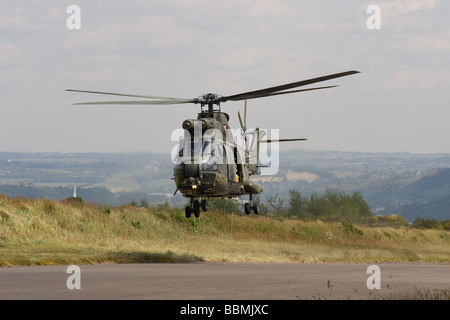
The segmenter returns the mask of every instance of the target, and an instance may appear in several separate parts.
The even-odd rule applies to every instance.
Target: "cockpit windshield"
[[[203,149],[202,154],[205,155],[214,155],[215,151],[214,145],[212,141],[208,141],[208,140],[203,142]]]
[[[214,139],[205,139],[201,140],[187,139],[182,139],[178,144],[177,154],[175,155],[177,163],[195,163],[202,164],[203,168],[209,170],[219,170],[218,165],[224,165],[224,148],[222,143]]]
[[[202,155],[202,163],[210,165],[215,164],[223,164],[223,145],[213,139],[207,139],[209,140],[204,140],[203,144]]]
[[[201,154],[201,150],[202,142],[201,140],[196,140],[184,139],[179,142],[178,147],[179,148],[178,155],[180,157],[187,157],[199,155]]]

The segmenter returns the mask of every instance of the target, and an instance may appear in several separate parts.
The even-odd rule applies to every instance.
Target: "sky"
[[[77,102],[111,100],[108,96],[69,92],[64,89],[74,89],[191,98],[210,92],[225,96],[350,70],[357,70],[362,73],[324,82],[318,85],[339,85],[336,88],[248,100],[247,127],[279,130],[280,138],[307,138],[307,141],[282,144],[281,149],[352,151],[367,152],[450,153],[450,23],[448,19],[450,1],[442,0],[343,1],[245,0],[210,1],[202,0],[104,1],[70,0],[24,1],[3,1],[0,12],[0,106],[2,114],[0,129],[0,152],[147,152],[170,153],[177,143],[172,140],[172,132],[181,127],[183,120],[195,118],[200,110],[199,105],[153,106],[74,106]],[[221,108],[230,115],[232,128],[239,127],[237,112],[244,109],[243,101],[222,103]],[[73,11],[66,12],[71,4],[79,7],[79,29],[69,28],[67,22],[74,22]],[[379,15],[367,10],[370,5],[379,6]],[[368,21],[380,22],[379,29],[369,28]]]

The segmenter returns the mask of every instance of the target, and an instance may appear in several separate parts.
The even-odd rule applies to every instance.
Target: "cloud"
[[[402,47],[411,53],[443,53],[450,54],[450,38],[447,31],[447,35],[440,35],[436,34],[432,35],[426,34],[416,35],[412,35],[408,38],[402,41]]]
[[[108,24],[99,26],[95,30],[85,29],[76,32],[68,33],[65,40],[65,45],[72,50],[85,49],[92,52],[108,52],[119,50],[127,49],[129,45],[160,48],[177,46],[195,41],[194,37],[195,31],[187,27],[177,26],[173,17],[148,15],[135,20]]]
[[[434,70],[409,66],[405,66],[393,71],[389,75],[389,79],[384,84],[384,88],[391,90],[405,89],[411,92],[411,90],[420,90],[420,92],[424,92],[424,90],[443,88],[444,85],[450,81],[450,75],[443,73],[438,70]]]
[[[214,63],[218,63],[221,67],[228,68],[246,68],[258,65],[262,58],[262,52],[256,48],[246,47],[241,48],[235,48],[227,50],[222,51],[221,54],[210,56]]]
[[[9,65],[13,63],[17,59],[19,50],[17,46],[11,43],[2,43],[4,44],[0,44],[0,65]]]
[[[14,30],[23,29],[28,25],[27,21],[28,21],[26,17],[21,14],[21,10],[17,9],[16,10],[12,10],[12,12],[6,12],[6,10],[2,12],[0,12],[0,28],[6,30]]]
[[[382,28],[395,26],[399,29],[407,30],[412,28],[422,28],[423,24],[429,23],[429,19],[412,19],[414,15],[427,13],[433,10],[438,5],[439,1],[437,0],[394,0],[396,1],[383,2],[379,3],[381,11]]]
[[[437,0],[396,0],[392,2],[384,2],[380,4],[384,10],[395,13],[400,14],[407,14],[414,11],[427,10],[431,10],[436,6],[439,1]]]
[[[274,18],[280,18],[285,19],[294,15],[295,9],[291,6],[282,1],[268,0],[256,0],[250,7],[249,12],[250,16],[257,17],[265,18],[269,17]]]

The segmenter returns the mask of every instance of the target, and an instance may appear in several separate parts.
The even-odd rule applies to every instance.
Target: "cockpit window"
[[[194,140],[184,139],[179,142],[179,148],[178,155],[179,157],[188,156],[193,155],[191,156],[197,155],[201,155],[201,148],[202,144],[201,140]]]
[[[203,144],[203,155],[210,155],[214,156],[215,154],[215,147],[213,142],[211,141],[205,141]]]
[[[175,159],[174,162],[182,163],[181,162],[189,163],[189,161],[193,161],[196,163],[201,163],[208,166],[208,169],[213,170],[219,170],[218,165],[224,165],[224,155],[225,155],[223,143],[217,140],[213,139],[181,139],[179,143],[174,155]]]

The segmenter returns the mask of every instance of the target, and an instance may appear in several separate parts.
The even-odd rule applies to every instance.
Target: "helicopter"
[[[66,91],[140,98],[145,100],[131,101],[104,101],[75,103],[74,105],[154,105],[197,104],[201,107],[196,119],[187,119],[182,122],[183,135],[171,154],[174,165],[174,174],[173,178],[176,188],[174,195],[179,191],[182,195],[190,200],[190,204],[185,207],[185,217],[190,219],[192,212],[197,219],[200,215],[200,211],[208,211],[208,198],[233,198],[248,195],[250,200],[244,203],[244,212],[248,215],[252,212],[259,214],[259,207],[257,202],[253,200],[253,196],[263,192],[263,188],[249,178],[252,176],[261,174],[261,168],[269,166],[260,162],[259,156],[261,143],[269,144],[283,142],[304,141],[304,138],[284,139],[270,139],[262,140],[266,134],[265,130],[247,128],[246,118],[247,108],[247,100],[265,97],[338,87],[336,85],[299,89],[295,88],[359,73],[359,71],[351,70],[262,89],[226,96],[211,93],[207,93],[193,99],[129,94],[95,91],[68,89]],[[244,120],[238,110],[238,116],[240,124],[239,134],[234,134],[229,124],[229,115],[221,110],[221,104],[230,101],[242,101],[245,100],[244,113]]]

